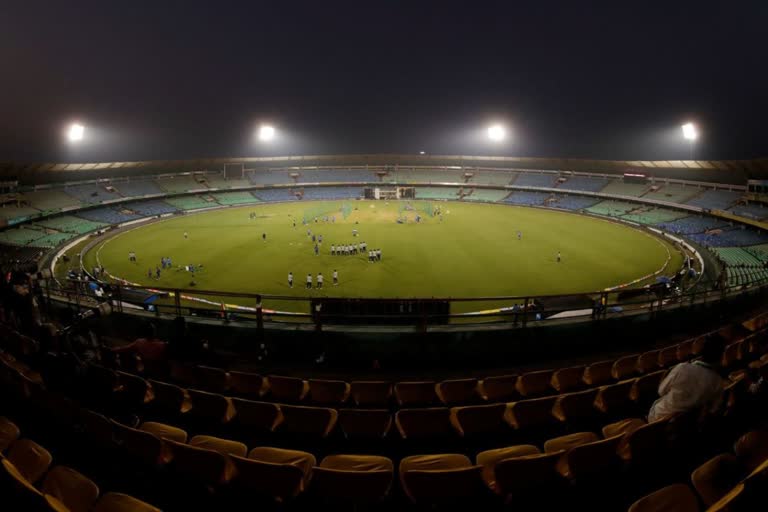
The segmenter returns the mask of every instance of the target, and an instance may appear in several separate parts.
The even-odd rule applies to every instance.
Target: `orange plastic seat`
[[[416,455],[403,458],[400,463],[399,470],[402,489],[408,498],[415,504],[454,504],[459,501],[476,498],[482,491],[483,485],[481,475],[481,467],[473,464],[466,456],[458,454],[440,454],[436,455]]]
[[[117,373],[122,390],[122,399],[130,406],[136,407],[143,406],[151,402],[154,398],[154,394],[151,386],[148,381],[136,375],[118,371]]]
[[[448,380],[440,382],[436,385],[436,392],[438,397],[443,404],[448,405],[470,404],[478,401],[479,397],[478,392],[478,383],[477,379],[457,379],[453,380]]]
[[[493,489],[495,485],[495,477],[494,472],[496,464],[500,461],[505,459],[540,454],[539,448],[533,445],[523,444],[525,445],[517,445],[487,450],[481,452],[476,455],[476,464],[482,466],[482,477],[488,487]]]
[[[748,432],[740,437],[734,444],[734,452],[740,464],[747,472],[751,472],[761,465],[766,460],[768,460],[768,432],[761,430],[757,430]]]
[[[375,503],[381,501],[389,492],[394,476],[394,469],[393,462],[386,457],[370,455],[332,455],[324,458],[319,465],[313,469],[312,486],[315,496],[335,502],[352,503]]]
[[[396,412],[395,419],[395,423],[403,439],[426,439],[438,437],[446,437],[456,435],[450,421],[450,409],[441,407],[439,408],[401,409]]]
[[[68,508],[56,498],[52,496],[46,496],[35,488],[17,469],[8,459],[0,459],[0,488],[5,491],[9,491],[10,496],[3,496],[2,500],[6,508],[23,511],[65,512],[69,512]]]
[[[480,392],[482,397],[488,402],[505,402],[513,400],[519,397],[516,384],[519,377],[516,375],[504,375],[498,376],[487,377],[480,382]]]
[[[268,496],[278,503],[284,503],[300,494],[305,488],[305,475],[301,467],[292,464],[271,462],[236,456],[230,456],[235,472],[231,485],[240,489],[249,495],[253,494],[261,496]]]
[[[630,399],[636,403],[644,406],[648,406],[659,397],[658,390],[660,384],[667,372],[664,370],[650,373],[637,378],[630,392]]]
[[[402,407],[431,405],[438,402],[438,398],[435,389],[436,384],[432,381],[424,381],[420,382],[399,382],[395,384],[394,389],[397,402]]]
[[[72,512],[86,512],[90,510],[96,502],[99,495],[99,489],[94,482],[73,469],[63,466],[56,466],[47,474],[43,482],[41,489],[43,493],[54,497],[64,505]]]
[[[161,510],[147,503],[125,494],[117,493],[107,493],[99,500],[93,510],[93,512],[161,512]]]
[[[381,439],[387,436],[391,428],[393,421],[392,416],[388,410],[384,409],[340,409],[338,412],[338,424],[345,437],[352,439],[358,438],[363,439]]]
[[[599,440],[598,436],[592,432],[577,432],[547,440],[544,444],[544,452],[547,453],[561,452],[566,453],[570,450],[578,446],[594,442]]]
[[[540,370],[542,371],[529,372],[521,375],[517,381],[516,386],[517,390],[521,396],[526,398],[544,395],[549,393],[553,390],[550,385],[554,370]]]
[[[494,481],[491,487],[493,491],[502,496],[507,497],[523,494],[534,489],[547,489],[565,481],[557,470],[557,464],[565,452],[554,452],[546,454],[535,454],[501,460],[494,467]]]
[[[267,385],[270,395],[276,400],[283,402],[288,402],[292,403],[299,402],[304,399],[309,389],[308,384],[301,379],[292,377],[269,375],[267,378]]]
[[[185,390],[175,385],[154,380],[150,380],[155,397],[152,403],[152,407],[160,411],[163,415],[172,416],[178,416],[188,413],[192,407],[191,402]]]
[[[613,379],[620,381],[636,375],[637,373],[637,361],[639,356],[637,353],[619,358],[613,364],[611,372]]]
[[[694,470],[691,475],[691,482],[704,505],[708,507],[714,504],[724,497],[741,479],[744,475],[743,469],[738,462],[737,456],[726,453],[715,456]]]
[[[226,393],[230,388],[230,375],[224,369],[201,365],[195,366],[196,380],[196,386],[207,391],[215,393]]]
[[[562,422],[568,423],[593,420],[599,415],[599,411],[593,406],[598,393],[598,389],[587,389],[589,390],[564,394],[559,395],[553,409],[553,415]]]
[[[673,345],[660,350],[658,358],[658,364],[660,368],[668,368],[678,363],[678,345]]]
[[[455,429],[460,435],[465,437],[478,436],[484,436],[490,434],[497,434],[505,432],[508,428],[508,424],[504,421],[504,417],[506,410],[506,403],[456,407],[450,408],[450,420]]]
[[[311,476],[312,469],[316,464],[316,460],[313,454],[304,451],[269,447],[257,447],[252,449],[248,455],[249,459],[276,464],[280,464],[291,465],[297,467],[301,470],[303,477],[303,485],[307,484]]]
[[[583,386],[583,382],[584,373],[586,368],[582,366],[563,368],[556,370],[552,376],[551,385],[558,393],[566,393],[577,389]]]
[[[605,438],[612,438],[618,436],[623,436],[628,434],[640,427],[646,424],[646,422],[639,418],[627,418],[604,426],[602,430],[603,436]]]
[[[677,358],[678,362],[684,362],[690,359],[693,353],[693,348],[694,340],[689,340],[679,343],[677,346]]]
[[[196,367],[192,364],[179,361],[170,361],[170,376],[173,381],[183,384],[185,386],[193,386],[197,385],[197,372]]]
[[[341,405],[348,399],[350,392],[350,384],[344,381],[332,380],[310,379],[308,382],[310,400],[314,403],[324,405]]]
[[[352,381],[350,385],[351,389],[350,394],[356,406],[363,407],[384,406],[388,405],[391,399],[393,391],[391,383],[383,381]]]
[[[558,471],[565,477],[577,483],[599,479],[606,475],[610,475],[621,470],[622,462],[616,451],[623,437],[619,435],[605,439],[592,441],[574,446],[568,451],[558,465]]]
[[[334,409],[317,407],[280,405],[280,409],[282,414],[283,420],[277,428],[278,431],[293,434],[308,435],[320,438],[324,438],[328,436],[334,428],[337,422],[338,416],[338,412]]]
[[[191,389],[189,389],[188,393],[192,406],[190,414],[196,418],[216,425],[229,423],[235,415],[235,410],[230,398],[219,394]]]
[[[199,448],[216,451],[224,455],[233,455],[243,457],[247,454],[247,446],[242,442],[205,435],[196,435],[189,441],[189,445]]]
[[[0,452],[5,452],[10,445],[20,437],[20,429],[11,421],[4,417],[0,417]]]
[[[595,407],[602,412],[609,415],[613,415],[624,411],[631,405],[630,392],[635,382],[634,378],[631,380],[627,380],[614,384],[600,387],[595,402]]]
[[[157,422],[144,422],[139,427],[140,430],[150,433],[161,439],[170,440],[186,444],[188,436],[187,432],[177,427]]]
[[[695,495],[687,485],[681,484],[673,484],[650,494],[638,500],[630,506],[629,512],[699,512],[698,502]]]
[[[229,371],[230,381],[230,388],[233,393],[252,398],[258,398],[262,396],[264,391],[264,377],[261,375],[247,372],[233,371]]]
[[[529,429],[536,429],[557,424],[557,419],[552,413],[553,408],[558,398],[557,396],[543,398],[524,400],[508,404],[505,414],[505,418],[508,423],[516,429],[520,430]]]
[[[151,433],[144,430],[136,429],[123,425],[114,421],[115,438],[122,447],[127,456],[150,466],[160,466],[169,462],[171,457],[170,451],[160,438]]]
[[[47,450],[35,442],[28,439],[19,439],[12,444],[8,452],[7,458],[27,481],[34,484],[47,472],[52,461],[52,456]]]
[[[267,402],[263,402],[237,398],[232,398],[231,402],[236,412],[232,425],[248,430],[252,430],[258,433],[270,432],[274,432],[282,420],[282,415],[279,406],[275,404]]]
[[[653,350],[642,354],[637,359],[636,366],[638,373],[645,374],[659,370],[659,362],[660,350]]]
[[[231,480],[234,471],[226,455],[218,451],[171,441],[166,441],[173,453],[172,462],[175,471],[180,475],[201,484],[208,486],[218,486]]]
[[[601,361],[587,366],[584,372],[583,379],[584,383],[589,386],[597,386],[605,384],[612,381],[613,379],[612,375],[613,361]]]

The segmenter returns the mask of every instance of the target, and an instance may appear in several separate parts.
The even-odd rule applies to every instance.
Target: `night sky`
[[[449,154],[489,154],[618,159],[688,159],[690,147],[681,138],[680,123],[693,119],[703,133],[695,148],[697,159],[731,159],[768,157],[768,0],[701,1],[479,1],[359,0],[352,2],[232,1],[4,0],[0,5],[0,161],[102,161],[208,157],[381,152]],[[503,145],[493,145],[478,135],[493,120],[507,123],[513,137]],[[87,125],[87,140],[75,148],[63,142],[63,128],[74,119]],[[279,131],[280,139],[266,148],[252,136],[259,122],[272,122]]]

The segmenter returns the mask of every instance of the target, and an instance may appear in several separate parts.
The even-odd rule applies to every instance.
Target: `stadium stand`
[[[143,196],[164,194],[164,192],[157,184],[154,180],[146,179],[138,180],[127,182],[123,182],[114,184],[115,188],[125,197],[139,197]]]
[[[22,207],[4,206],[0,208],[0,218],[5,219],[10,224],[21,222],[31,217],[42,214],[39,210],[31,207]]]
[[[643,207],[636,209],[628,214],[622,215],[622,219],[643,224],[656,224],[673,221],[687,216],[687,213],[663,208]]]
[[[587,208],[589,212],[600,215],[617,217],[625,214],[637,208],[638,205],[631,203],[613,200],[606,200]]]
[[[762,265],[762,261],[758,259],[752,254],[743,248],[735,247],[724,247],[720,248],[714,248],[713,251],[718,257],[722,261],[728,265],[739,266],[747,266]]]
[[[422,170],[416,169],[412,170],[400,169],[394,173],[394,179],[399,183],[464,183],[464,172],[453,170]]]
[[[190,210],[197,209],[208,208],[218,205],[212,200],[207,200],[204,196],[193,195],[191,196],[186,196],[174,197],[166,199],[166,202],[180,210]]]
[[[611,180],[600,192],[605,194],[625,196],[632,196],[639,197],[648,189],[648,185],[631,183],[625,183],[621,180]]]
[[[360,169],[354,170],[309,170],[301,171],[298,181],[302,183],[317,183],[340,182],[378,182],[379,179],[375,172]]]
[[[106,226],[107,224],[84,219],[74,216],[67,215],[45,219],[34,224],[49,229],[54,229],[58,231],[67,232],[78,234],[83,234]]]
[[[109,200],[119,199],[122,197],[117,193],[108,191],[105,187],[97,184],[82,184],[78,185],[65,186],[64,190],[66,193],[74,197],[84,203],[100,203]]]
[[[540,192],[518,191],[513,191],[510,195],[503,199],[504,204],[505,203],[521,205],[540,206],[549,198],[551,194]]]
[[[31,242],[28,245],[32,247],[47,248],[53,248],[79,235],[69,232],[64,233],[58,232],[53,232]]]
[[[416,187],[416,197],[422,199],[458,199],[458,194],[457,196],[458,189],[450,187]]]
[[[473,201],[496,202],[505,198],[510,192],[506,190],[475,189],[469,189],[465,188],[464,190],[465,194],[463,200]]]
[[[29,228],[25,226],[18,228],[5,230],[0,232],[0,242],[10,245],[19,246],[24,246],[30,244],[46,235],[44,231]]]
[[[549,202],[549,206],[556,208],[560,208],[570,210],[580,210],[588,208],[596,204],[600,199],[591,197],[571,195],[559,195],[555,195],[556,201]]]
[[[763,232],[756,231],[751,229],[738,227],[712,231],[713,232],[691,234],[687,236],[696,242],[706,246],[715,247],[746,246],[763,244],[768,242],[768,235]]]
[[[141,215],[115,207],[113,208],[107,207],[78,211],[77,216],[81,218],[95,222],[107,224],[117,224],[141,218]]]
[[[178,211],[178,209],[164,201],[158,200],[149,200],[147,201],[138,201],[129,203],[129,204],[125,206],[139,214],[146,216],[151,216],[172,213]]]
[[[586,176],[570,176],[565,182],[558,185],[558,188],[569,190],[574,190],[594,192],[598,192],[608,184],[609,180],[605,178],[601,178]]]
[[[274,189],[256,190],[252,191],[252,194],[263,201],[268,202],[285,201],[296,200],[297,198],[294,191],[286,188]]]
[[[246,173],[249,180],[252,184],[257,185],[291,184],[295,182],[288,171],[250,171]]]
[[[230,205],[247,204],[259,202],[259,200],[249,192],[228,192],[224,193],[214,193],[210,195],[219,203],[223,205]]]
[[[650,191],[643,195],[644,198],[670,202],[675,203],[683,203],[703,191],[700,188],[691,186],[685,186],[673,184],[668,184],[666,185],[660,185],[660,188],[656,191]]]
[[[303,199],[308,200],[320,200],[343,199],[353,199],[363,197],[363,190],[355,187],[314,187],[303,189]]]
[[[32,263],[38,260],[43,254],[38,248],[33,247],[0,243],[0,263],[5,262],[17,262],[23,265]],[[0,240],[4,239],[1,233],[0,235]]]
[[[169,193],[181,193],[193,190],[199,190],[208,188],[204,184],[198,183],[195,178],[188,176],[176,176],[174,177],[158,178],[155,183],[163,190]]]
[[[674,234],[686,235],[696,233],[702,233],[711,230],[718,229],[722,229],[728,226],[727,222],[712,217],[698,216],[688,216],[669,222],[663,222],[659,223],[658,227]]]
[[[44,212],[51,212],[62,209],[80,206],[81,202],[59,189],[48,189],[46,190],[29,191],[23,193],[23,198],[33,207]]]
[[[550,188],[555,186],[557,175],[555,174],[551,174],[527,172],[519,172],[517,178],[511,183],[516,186],[539,187]]]
[[[505,171],[473,171],[473,176],[470,181],[470,183],[486,184],[491,185],[509,185],[517,177],[517,173]]]
[[[762,220],[768,217],[768,208],[756,204],[751,205],[738,205],[730,208],[729,211],[738,216],[758,220]]]
[[[251,185],[250,181],[248,179],[224,178],[223,176],[207,175],[206,174],[205,179],[208,187],[212,188],[225,189],[241,187],[247,187]]]
[[[711,190],[704,190],[701,194],[688,201],[687,204],[708,209],[715,209],[726,210],[735,202],[741,198],[742,194],[741,192],[721,190]]]

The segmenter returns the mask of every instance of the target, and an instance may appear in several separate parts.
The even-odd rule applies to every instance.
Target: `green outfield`
[[[621,284],[658,271],[671,258],[665,272],[669,276],[682,264],[682,257],[675,248],[660,239],[625,225],[571,213],[505,205],[414,201],[410,211],[403,202],[363,201],[329,201],[262,204],[179,216],[126,230],[94,246],[83,258],[88,269],[98,262],[112,275],[141,285],[187,288],[194,276],[180,267],[192,264],[202,268],[194,274],[197,289],[296,296],[373,297],[462,297],[544,295],[589,292]],[[330,245],[364,242],[382,251],[382,262],[370,263],[366,256],[331,256]],[[161,257],[172,257],[174,269],[162,271],[159,279],[146,276],[160,264]],[[325,275],[324,289],[305,289],[307,273]],[[324,237],[317,257],[307,230]],[[479,308],[468,302],[454,309],[466,311]],[[339,273],[339,285],[333,287],[331,277],[335,268]],[[287,273],[294,273],[294,288],[288,288]],[[442,217],[429,215],[436,205],[442,209]],[[129,262],[129,251],[135,251],[138,262]],[[321,220],[326,216],[335,216],[335,222]],[[307,226],[301,225],[305,216],[311,219]],[[401,216],[407,218],[404,224],[396,222]],[[419,224],[414,221],[417,214],[423,218]],[[305,303],[296,309],[306,310]]]

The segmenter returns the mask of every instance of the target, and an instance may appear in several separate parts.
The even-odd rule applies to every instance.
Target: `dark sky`
[[[313,1],[79,0],[3,0],[0,9],[0,161],[90,161],[302,154],[386,152],[458,154],[494,154],[631,159],[686,159],[690,150],[679,135],[682,121],[698,121],[703,134],[694,151],[699,159],[768,157],[768,0],[590,1],[586,0],[482,1],[357,0],[353,2]],[[512,133],[510,142],[496,147],[476,135],[494,119],[507,122]],[[62,142],[63,127],[75,118],[86,123],[88,139],[75,149]],[[254,142],[254,128],[260,121],[271,121],[280,131],[280,140],[268,148]]]

